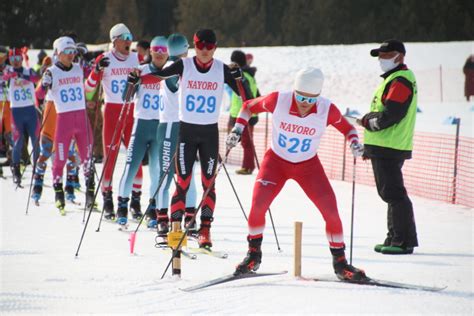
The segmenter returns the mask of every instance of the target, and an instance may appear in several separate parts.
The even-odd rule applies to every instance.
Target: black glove
[[[109,66],[110,62],[110,59],[107,57],[103,57],[96,63],[95,68],[96,72],[99,72],[105,68]]]
[[[243,77],[242,71],[240,67],[235,67],[237,68],[231,68],[230,71],[231,74],[235,80],[238,80],[242,79],[242,75]]]
[[[129,73],[127,79],[127,83],[130,84],[134,85],[138,83],[140,80],[140,75],[134,71]]]
[[[381,112],[370,112],[363,116],[361,120],[360,119],[362,126],[371,131],[375,131],[380,130],[379,122],[378,121],[381,116]]]

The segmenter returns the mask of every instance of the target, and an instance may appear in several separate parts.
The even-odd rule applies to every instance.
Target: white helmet
[[[121,35],[127,33],[131,33],[127,26],[125,24],[121,23],[114,25],[110,30],[109,35],[111,43],[112,41],[113,43],[115,39]]]
[[[307,67],[297,72],[294,84],[294,90],[306,93],[313,94],[320,94],[323,86],[324,78],[322,71],[320,69],[312,67]]]

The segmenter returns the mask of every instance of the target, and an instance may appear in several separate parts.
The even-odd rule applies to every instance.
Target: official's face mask
[[[389,71],[393,69],[399,65],[399,62],[395,62],[395,60],[399,55],[398,53],[397,55],[390,59],[383,59],[379,58],[380,67],[384,73]]]

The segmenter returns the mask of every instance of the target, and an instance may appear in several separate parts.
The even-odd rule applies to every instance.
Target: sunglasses
[[[20,55],[13,55],[15,56],[10,56],[9,59],[11,62],[15,62],[15,61],[19,62],[23,60],[23,57]]]
[[[168,53],[168,49],[167,46],[152,46],[151,49],[152,52],[160,53],[162,54],[166,54]]]
[[[75,54],[77,53],[77,50],[72,48],[69,48],[65,49],[61,52],[68,55]]]
[[[200,50],[203,50],[205,47],[207,50],[211,50],[217,47],[215,43],[210,43],[198,41],[194,43],[196,48]]]
[[[307,102],[309,104],[315,104],[318,99],[318,97],[309,97],[301,95],[295,92],[295,99],[299,102]]]
[[[133,39],[133,35],[130,33],[124,33],[120,35],[115,38],[120,39],[126,41],[132,41]]]

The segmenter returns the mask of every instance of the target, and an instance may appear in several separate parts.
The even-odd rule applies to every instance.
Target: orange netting
[[[455,135],[449,135],[421,132],[415,132],[413,158],[405,162],[403,170],[405,184],[409,194],[450,203],[464,205],[468,207],[474,207],[474,138],[460,136],[456,155],[456,139]],[[322,139],[318,153],[328,177],[333,179],[352,182],[353,160],[350,150],[344,141],[344,137],[334,127],[329,127]],[[260,163],[266,149],[271,146],[271,118],[267,118],[262,114],[254,130],[254,140],[257,153]],[[375,186],[371,164],[369,160],[365,161],[358,159],[356,167],[356,182],[368,185]],[[219,120],[220,132],[220,153],[225,152],[226,129],[228,117],[223,114]],[[228,158],[228,164],[241,164],[243,152],[241,146],[237,146],[231,152]],[[359,129],[359,135],[363,142],[363,130]],[[457,155],[457,164],[455,163]]]

